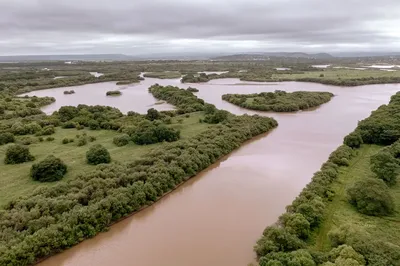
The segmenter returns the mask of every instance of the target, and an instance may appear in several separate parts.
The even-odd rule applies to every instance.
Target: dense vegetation
[[[162,72],[152,72],[146,73],[142,76],[150,78],[169,79],[176,79],[181,77],[183,75],[179,72],[175,71],[166,71]]]
[[[281,216],[278,223],[265,229],[262,237],[257,243],[255,249],[261,266],[276,265],[397,265],[400,260],[400,246],[398,228],[399,215],[385,219],[380,216],[392,215],[400,202],[400,197],[393,198],[394,189],[399,193],[399,188],[394,186],[400,164],[397,159],[400,149],[398,142],[400,135],[395,134],[400,123],[400,116],[395,114],[400,113],[400,92],[391,97],[390,104],[382,106],[368,118],[360,122],[355,131],[345,138],[344,144],[331,154],[327,162],[322,165],[321,170],[315,173],[311,181],[287,209],[286,213]],[[370,144],[393,144],[385,149]],[[369,150],[380,150],[367,156]],[[354,168],[357,164],[361,164],[362,169]],[[363,226],[363,224],[375,225],[371,227]],[[394,239],[389,233],[397,235]],[[343,186],[347,186],[347,190],[343,190]],[[347,223],[349,219],[355,223]],[[384,230],[378,227],[384,225]]]
[[[107,91],[106,94],[108,96],[118,96],[122,94],[122,92],[118,90],[113,90],[115,91]]]
[[[64,106],[49,116],[42,113],[27,116],[24,120],[17,117],[0,121],[2,128],[2,141],[7,147],[23,149],[24,161],[34,159],[26,146],[5,143],[14,142],[19,143],[24,138],[29,138],[35,148],[33,155],[41,154],[37,164],[29,163],[32,178],[39,181],[59,181],[51,186],[42,186],[32,192],[11,200],[0,212],[0,265],[30,265],[38,259],[53,254],[69,247],[106,229],[109,224],[138,210],[152,203],[174,188],[228,153],[237,148],[246,140],[275,128],[278,124],[274,119],[256,116],[236,116],[205,103],[189,91],[175,87],[154,85],[149,89],[156,97],[177,105],[177,111],[160,112],[151,108],[145,116],[130,111],[126,116],[117,109],[109,107],[80,105],[76,107]],[[86,161],[91,168],[82,167],[80,172],[62,157],[44,157],[38,149],[43,146],[56,147],[78,152]],[[85,149],[85,144],[96,139],[101,131],[114,132],[109,139],[109,144],[119,149],[131,149],[123,162],[114,160],[104,141]],[[133,143],[147,144],[158,142],[134,157]],[[190,130],[183,127],[185,121],[194,121],[190,126],[191,133],[180,139],[182,130]],[[50,134],[48,142],[41,136]],[[86,157],[81,153],[80,149],[86,150]],[[75,171],[76,175],[71,178],[70,171]],[[85,133],[89,131],[93,132],[90,136]],[[81,129],[84,134],[77,134]],[[22,100],[29,101],[29,97]]]
[[[159,149],[155,149],[147,155],[126,165],[105,165],[90,173],[84,173],[72,181],[35,191],[31,196],[19,199],[10,203],[0,214],[1,236],[0,265],[24,265],[32,263],[37,259],[69,247],[106,229],[107,225],[156,200],[164,194],[211,164],[224,155],[239,147],[241,143],[254,136],[269,131],[277,125],[273,119],[256,116],[246,116],[235,117],[190,139],[164,145]],[[44,214],[38,215],[43,208],[47,208]],[[17,221],[13,217],[22,217]]]
[[[31,154],[28,147],[23,146],[19,145],[12,145],[7,148],[5,155],[4,162],[6,164],[19,164],[27,162],[32,161],[36,158],[32,155]]]
[[[33,164],[31,170],[30,174],[33,179],[34,180],[42,182],[50,182],[57,181],[63,178],[64,176],[67,172],[67,167],[62,160],[59,159],[52,155],[50,155],[40,162],[36,164]]]
[[[184,89],[179,89],[178,87],[170,86],[162,86],[155,84],[149,88],[149,92],[152,93],[155,98],[162,100],[174,105],[178,108],[176,113],[180,114],[189,113],[199,111],[203,111],[205,104],[203,100],[198,98],[193,93],[188,91]]]
[[[333,96],[333,94],[328,92],[318,92],[298,91],[289,93],[284,91],[277,90],[274,92],[266,92],[255,94],[226,94],[222,96],[222,99],[236,105],[241,106],[239,107],[255,110],[281,112],[292,112],[306,109],[318,106],[329,101]]]

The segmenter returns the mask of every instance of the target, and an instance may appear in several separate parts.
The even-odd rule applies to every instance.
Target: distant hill
[[[120,54],[74,54],[70,55],[33,55],[11,56],[0,56],[0,62],[18,62],[39,61],[115,61],[132,60],[132,57],[126,55]]]
[[[212,58],[213,60],[232,61],[237,61],[260,60],[268,60],[272,57],[296,58],[319,59],[327,59],[334,58],[333,56],[327,53],[307,54],[308,53],[296,52],[275,52],[271,53],[259,53],[239,54],[223,56]]]

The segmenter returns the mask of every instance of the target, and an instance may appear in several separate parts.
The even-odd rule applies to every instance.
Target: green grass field
[[[370,157],[378,152],[382,147],[374,145],[364,145],[358,151],[357,156],[350,161],[350,166],[341,169],[337,180],[333,186],[335,193],[333,200],[327,204],[327,210],[323,222],[318,231],[316,231],[310,241],[310,248],[322,251],[326,251],[330,250],[330,243],[327,235],[329,231],[346,223],[354,225],[370,234],[373,238],[389,242],[400,246],[400,183],[389,189],[395,199],[396,207],[395,215],[384,217],[377,217],[360,214],[353,206],[348,203],[346,189],[360,179],[374,176],[370,169]]]
[[[281,73],[272,75],[272,79],[294,79],[309,78],[326,79],[330,79],[334,80],[339,79],[345,80],[350,79],[358,79],[374,77],[374,78],[385,77],[400,77],[400,71],[384,71],[377,69],[367,69],[363,70],[349,69],[338,69],[329,68],[319,71],[309,71],[302,74],[285,74],[285,71],[280,71]],[[321,75],[325,75],[322,78]]]
[[[51,154],[63,160],[68,165],[68,173],[61,182],[73,178],[79,173],[96,168],[87,164],[85,155],[90,146],[94,144],[101,144],[108,149],[114,162],[128,162],[132,161],[154,148],[164,144],[158,143],[150,145],[137,145],[131,142],[126,146],[118,147],[113,143],[113,138],[121,133],[115,131],[103,130],[91,130],[87,129],[81,130],[56,128],[56,133],[50,136],[56,139],[50,142],[47,141],[39,142],[37,137],[30,135],[30,137],[36,141],[29,146],[31,154],[36,157],[35,161],[16,165],[4,165],[4,155],[8,145],[0,146],[0,208],[10,200],[29,193],[39,186],[51,186],[57,183],[42,183],[31,180],[29,174],[32,164],[40,161]],[[170,126],[181,130],[181,139],[188,138],[200,133],[212,125],[203,123],[199,123],[199,119],[205,117],[201,111],[197,113],[191,113],[189,118],[184,115],[174,117]],[[96,137],[96,141],[87,143],[86,145],[79,147],[77,145],[78,139],[76,135],[81,135],[85,133],[90,136]],[[74,142],[66,144],[61,144],[64,138],[74,139]],[[28,136],[21,136],[17,138],[17,143],[20,143],[22,139]]]

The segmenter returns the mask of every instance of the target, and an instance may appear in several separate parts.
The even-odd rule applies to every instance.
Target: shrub
[[[92,130],[96,130],[100,128],[100,125],[98,121],[94,120],[90,120],[89,123],[89,128]]]
[[[89,142],[93,142],[97,140],[97,138],[93,136],[89,136]]]
[[[5,133],[0,133],[0,145],[2,145],[10,143],[15,142],[15,138],[13,134],[8,132],[3,132]]]
[[[302,214],[298,213],[284,213],[280,218],[280,220],[282,224],[288,231],[289,232],[299,237],[300,238],[305,239],[309,237],[310,233],[310,224],[309,222]]]
[[[87,140],[86,137],[80,137],[78,141],[77,147],[78,145],[78,147],[83,146],[87,144]]]
[[[273,226],[269,226],[263,231],[263,236],[257,243],[255,250],[258,256],[263,256],[271,252],[289,251],[293,251],[304,247],[304,243],[298,238],[294,235],[289,232],[284,228],[281,228]]]
[[[352,148],[358,148],[363,144],[363,140],[361,134],[357,131],[351,133],[344,138],[344,144]]]
[[[178,140],[180,137],[180,131],[175,129],[166,127],[164,124],[160,124],[156,122],[144,121],[140,123],[131,137],[134,142],[139,145],[144,145],[151,144],[164,141],[171,142]]]
[[[77,126],[75,122],[71,121],[66,121],[68,122],[63,123],[62,128],[76,128]]]
[[[109,163],[111,162],[111,158],[109,153],[107,149],[101,145],[99,144],[93,146],[87,151],[86,156],[88,165],[89,164],[95,165],[105,163]]]
[[[150,109],[148,109],[146,117],[148,120],[153,121],[159,119],[160,119],[161,115],[160,114],[156,109],[152,108]]]
[[[54,137],[48,137],[47,136],[46,141],[50,141],[49,142],[56,140],[55,139]]]
[[[213,124],[217,124],[226,120],[228,117],[229,112],[224,110],[218,110],[211,114],[205,116],[204,122]]]
[[[39,133],[39,135],[45,136],[46,135],[51,135],[55,133],[55,130],[54,126],[50,125],[51,126],[47,126],[42,129]]]
[[[35,142],[34,141],[31,137],[25,137],[21,139],[21,143],[24,145],[29,145]]]
[[[366,178],[357,182],[350,188],[347,191],[349,198],[350,203],[356,207],[359,212],[367,215],[376,216],[384,216],[393,213],[394,209],[394,203],[393,199],[390,194],[389,190],[387,186],[382,180],[370,178]]]
[[[44,141],[43,137],[40,137],[38,138],[39,142],[43,142]]]
[[[106,96],[118,96],[122,94],[122,92],[117,90],[113,90],[115,91],[108,91],[106,92]]]
[[[128,144],[130,140],[130,137],[128,135],[124,134],[124,135],[117,136],[113,138],[113,143],[117,146],[119,147],[124,146]]]
[[[382,151],[376,154],[377,155],[372,156],[370,161],[371,169],[377,176],[379,178],[386,182],[388,185],[392,185],[396,184],[397,177],[399,173],[399,162],[390,152],[386,151]]]
[[[7,148],[4,163],[7,164],[18,164],[34,160],[34,156],[31,155],[28,147],[26,147],[19,145],[15,145],[10,146]]]
[[[30,174],[33,180],[43,182],[50,182],[57,181],[63,178],[63,177],[67,172],[67,166],[58,158],[52,155],[50,155],[40,162],[32,165]]]
[[[62,141],[62,144],[68,144],[69,143],[69,139],[68,138],[64,138]]]

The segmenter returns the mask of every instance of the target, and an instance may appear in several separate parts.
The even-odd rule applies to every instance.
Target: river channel
[[[31,92],[29,95],[56,97],[57,101],[43,110],[49,113],[64,105],[95,104],[115,106],[124,112],[135,111],[142,113],[152,107],[162,110],[174,108],[167,104],[154,104],[158,101],[146,91],[151,84],[190,86],[198,88],[197,96],[212,104],[236,114],[257,114],[275,117],[279,123],[279,127],[270,133],[257,137],[196,176],[152,206],[112,226],[109,230],[66,251],[41,262],[39,266],[106,266],[110,265],[129,266],[244,266],[254,260],[253,246],[265,227],[275,222],[279,216],[307,183],[333,150],[340,145],[344,136],[355,128],[358,121],[366,117],[379,106],[388,102],[391,95],[400,90],[400,84],[359,86],[360,87],[337,87],[318,84],[289,82],[279,83],[266,83],[242,82],[236,79],[226,79],[214,80],[204,84],[180,84],[178,79],[170,80],[152,79],[148,78],[140,83],[126,86],[117,86],[115,82],[111,82]],[[330,91],[336,95],[331,101],[314,110],[289,114],[248,111],[223,101],[221,95],[227,93],[251,93],[278,90],[291,91],[301,90],[316,91]],[[122,97],[105,97],[105,91],[119,89],[123,91]],[[62,91],[73,89],[76,93],[72,95],[64,95]]]

